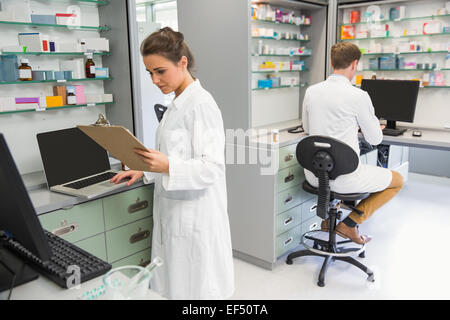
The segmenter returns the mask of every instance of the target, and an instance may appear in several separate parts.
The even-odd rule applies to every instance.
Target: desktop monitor
[[[368,93],[372,101],[375,111],[377,117],[387,120],[387,128],[396,129],[396,121],[413,122],[420,83],[419,81],[397,80],[373,80],[363,79],[362,82],[361,89]]]

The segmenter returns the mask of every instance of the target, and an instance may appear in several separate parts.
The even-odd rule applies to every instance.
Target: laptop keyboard
[[[113,172],[107,172],[102,174],[78,181],[64,185],[64,187],[66,187],[78,190],[91,185],[108,180],[112,178],[117,174]]]

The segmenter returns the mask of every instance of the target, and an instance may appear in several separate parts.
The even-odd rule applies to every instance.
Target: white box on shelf
[[[80,40],[85,42],[85,47],[87,51],[104,52],[109,52],[109,39],[103,38],[85,38],[85,39]]]
[[[16,104],[16,110],[27,110],[36,109],[39,105],[36,103],[22,103],[20,104]]]
[[[102,102],[113,102],[113,94],[103,94],[103,97]]]
[[[18,34],[19,44],[21,46],[26,46],[28,52],[42,52],[42,35],[39,33],[20,33]]]
[[[0,112],[15,111],[16,109],[15,98],[13,97],[0,97]]]
[[[81,79],[85,78],[84,60],[82,59],[71,59],[73,60],[60,61],[60,70],[63,71],[73,71],[72,75],[73,79]]]
[[[31,19],[30,0],[23,0],[19,1],[15,0],[0,0],[1,7],[0,14],[0,20],[9,21],[21,22],[30,23]]]
[[[82,52],[81,46],[79,43],[75,42],[66,42],[62,43],[58,43],[57,48],[59,49],[56,51],[61,52]]]
[[[103,94],[85,94],[86,102],[87,103],[99,103],[103,102]]]
[[[79,22],[78,15],[74,13],[56,13],[56,24],[61,25],[68,25],[75,26],[79,25],[78,20]]]

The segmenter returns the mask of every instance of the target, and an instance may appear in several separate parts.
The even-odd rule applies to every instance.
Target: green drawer
[[[127,265],[138,265],[144,267],[148,265],[151,261],[151,248],[148,248],[140,252],[134,254],[130,256],[117,261],[112,264],[112,267],[115,268]]]
[[[303,183],[304,179],[305,179],[304,172],[303,168],[299,165],[297,163],[297,165],[287,168],[278,171],[277,178],[277,192],[280,192],[287,189],[300,184]]]
[[[151,247],[151,238],[153,226],[153,222],[152,217],[149,217],[124,226],[110,231],[106,231],[106,239],[108,255],[108,262],[114,262],[150,247]]]
[[[79,247],[84,250],[105,261],[107,260],[106,248],[105,239],[105,235],[104,233],[78,242],[74,243]]]
[[[311,199],[302,204],[302,221],[304,222],[314,217],[316,217],[317,211],[317,198],[315,197]]]
[[[298,164],[296,156],[296,150],[297,144],[291,144],[293,145],[286,146],[279,149],[279,169],[282,169]]]
[[[295,227],[284,233],[278,236],[277,235],[276,244],[276,256],[279,257],[288,251],[293,249],[295,248],[300,244],[301,238],[302,225],[298,225],[300,226]]]
[[[307,221],[302,223],[301,228],[301,233],[302,235],[307,232],[314,230],[317,230],[321,228],[321,224],[322,220],[321,218],[316,216],[317,217],[311,218],[311,219]]]
[[[151,216],[153,207],[153,185],[138,188],[125,192],[104,198],[103,203],[106,230],[110,230],[129,223]]]
[[[301,224],[302,220],[302,205],[299,205],[291,209],[276,216],[276,234],[279,235],[300,224]]]
[[[315,195],[308,193],[302,189],[302,185],[298,185],[281,192],[276,195],[276,210],[277,214],[283,212],[292,208],[305,201],[314,197]]]
[[[77,205],[67,209],[63,209],[38,216],[43,227],[43,228],[53,233],[70,242],[76,242],[96,235],[105,231],[104,224],[102,203],[101,199],[92,201]]]

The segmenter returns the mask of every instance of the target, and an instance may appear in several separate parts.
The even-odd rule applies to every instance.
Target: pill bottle
[[[21,61],[21,65],[18,67],[19,71],[19,75],[20,81],[32,81],[32,69],[30,65],[29,67],[29,60],[24,58],[22,58]]]
[[[272,142],[274,143],[278,143],[279,141],[279,130],[277,129],[272,129]]]
[[[71,88],[67,90],[67,104],[70,105],[75,105],[77,104],[75,92],[75,89]]]
[[[93,54],[91,53],[89,53],[85,56],[87,56],[86,65],[85,63],[86,78],[95,78],[95,64],[93,60]]]

